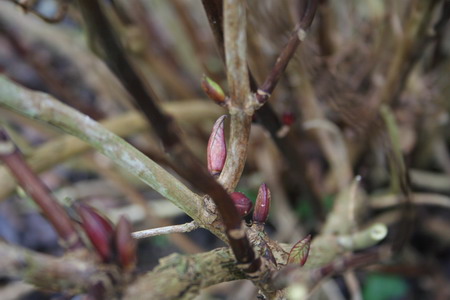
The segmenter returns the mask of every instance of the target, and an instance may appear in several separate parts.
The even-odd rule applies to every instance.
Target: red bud
[[[289,112],[284,112],[282,116],[282,122],[284,125],[291,126],[295,121],[295,117],[293,113]]]
[[[268,189],[266,184],[262,184],[259,189],[255,205],[255,208],[253,214],[253,221],[256,223],[261,223],[261,224],[265,223],[268,217],[270,208],[271,196],[270,190]]]
[[[301,240],[296,243],[292,248],[289,254],[288,261],[289,264],[293,263],[297,263],[301,266],[303,266],[306,262],[309,255],[310,246],[311,242],[311,235],[308,235],[308,236]]]
[[[92,244],[104,262],[108,261],[112,258],[111,243],[113,229],[112,225],[107,218],[103,216],[90,206],[84,205],[82,204],[77,207],[78,213],[80,215],[82,222],[81,226],[82,226]]]
[[[249,213],[252,208],[253,204],[252,204],[251,200],[242,193],[238,192],[234,192],[230,195],[234,203],[234,204],[238,211],[241,216],[244,217]]]
[[[129,271],[133,269],[136,263],[136,250],[137,246],[136,241],[131,235],[132,229],[130,223],[125,217],[121,216],[116,228],[114,239],[114,241],[117,253],[117,258],[120,265],[124,270]]]
[[[207,95],[207,96],[218,104],[222,106],[225,105],[225,95],[221,87],[215,82],[205,75],[203,75],[201,83],[201,86],[204,91]]]
[[[208,142],[207,151],[207,163],[209,172],[213,175],[218,175],[222,170],[225,163],[226,158],[227,154],[226,143],[224,129],[224,121],[226,117],[225,115],[219,118],[215,123],[211,134]]]

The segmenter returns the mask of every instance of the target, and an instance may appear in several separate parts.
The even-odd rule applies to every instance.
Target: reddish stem
[[[52,195],[50,191],[33,171],[25,161],[23,157],[17,148],[12,142],[4,130],[0,128],[0,159],[9,169],[20,185],[41,209],[44,214],[53,226],[64,242],[65,246],[70,249],[74,249],[83,247],[81,240],[73,224],[64,209],[58,203]]]

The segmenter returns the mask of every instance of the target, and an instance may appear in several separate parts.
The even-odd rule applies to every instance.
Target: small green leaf
[[[288,264],[300,264],[301,267],[305,264],[309,254],[310,245],[311,241],[311,235],[308,235],[308,236],[297,242],[292,248],[289,254],[288,260]]]
[[[226,97],[224,92],[220,86],[215,82],[211,79],[205,75],[203,75],[201,83],[201,86],[204,91],[210,99],[214,100],[217,104],[222,105],[226,104],[225,103],[225,99]]]

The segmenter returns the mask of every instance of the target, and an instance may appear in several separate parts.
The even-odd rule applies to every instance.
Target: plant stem
[[[267,101],[285,70],[300,43],[306,38],[306,30],[310,27],[316,12],[318,4],[318,0],[309,0],[305,2],[300,12],[300,17],[298,25],[291,35],[288,42],[279,55],[272,69],[269,73],[264,82],[258,90],[256,95],[259,102],[263,103]]]
[[[72,222],[66,212],[59,204],[56,199],[52,196],[50,191],[28,165],[17,148],[9,138],[6,132],[0,126],[0,159],[9,169],[22,187],[31,197],[39,207],[58,233],[67,248],[72,250],[84,247],[81,240]]]
[[[202,199],[190,190],[173,176],[121,138],[107,130],[90,118],[63,104],[45,93],[34,92],[14,84],[3,76],[0,76],[0,106],[7,108],[34,119],[43,121],[79,138],[92,146],[150,186],[185,212],[200,224],[210,224],[212,216],[208,216],[203,207]],[[214,233],[221,237],[220,231],[212,229]]]
[[[164,113],[157,104],[157,98],[149,85],[143,81],[127,57],[109,22],[97,1],[86,0],[79,1],[86,22],[99,41],[105,51],[107,63],[132,96],[156,131],[166,150],[170,153],[175,171],[196,188],[211,197],[216,205],[223,222],[228,241],[239,263],[252,269],[255,255],[245,234],[245,227],[227,191],[211,176],[207,170],[184,144],[180,137],[178,127],[172,118]]]
[[[305,174],[306,167],[303,162],[306,161],[305,156],[301,151],[296,142],[297,138],[292,131],[283,136],[279,136],[282,125],[277,115],[269,103],[266,103],[256,111],[256,115],[257,119],[269,132],[272,138],[281,152],[289,163],[290,169],[299,179],[300,183],[309,179]],[[219,53],[223,60],[225,60],[224,33],[223,28],[223,0],[202,0],[202,3],[217,44]],[[323,211],[319,198],[315,197],[311,202],[318,219],[323,219]],[[248,70],[251,91],[258,97],[258,84],[255,79],[250,70]],[[307,185],[301,187],[303,190],[307,189]]]
[[[111,278],[106,271],[105,267],[101,268],[97,267],[94,262],[85,259],[78,259],[73,256],[71,257],[58,258],[19,247],[8,244],[0,241],[0,271],[0,276],[15,277],[20,277],[25,281],[45,290],[56,291],[63,291],[72,295],[89,292],[90,287],[99,283],[114,288]]]
[[[413,193],[411,198],[412,204],[416,205],[433,206],[441,207],[446,209],[450,209],[450,197],[441,194],[427,193]],[[389,195],[375,196],[370,197],[370,206],[375,209],[383,209],[398,206],[403,204],[403,196],[398,195],[394,194],[387,194]]]
[[[223,282],[241,279],[245,279],[245,274],[237,267],[232,252],[227,248],[219,248],[209,252],[192,255],[187,255],[173,254],[160,260],[160,264],[154,269],[137,280],[127,291],[124,299],[192,299],[199,294],[200,289]]]
[[[228,149],[226,161],[223,169],[218,180],[228,192],[233,192],[239,181],[244,168],[247,155],[247,147],[250,134],[251,118],[252,117],[243,112],[237,112],[230,115],[230,138],[228,144]]]
[[[251,106],[251,96],[250,91],[248,70],[246,57],[247,53],[246,24],[246,19],[244,3],[239,0],[224,0],[224,35],[225,57],[228,83],[231,101],[230,110],[243,110],[250,109],[249,114],[254,113]]]
[[[184,233],[192,231],[198,228],[199,227],[195,222],[192,222],[188,223],[184,223],[186,224],[168,226],[149,229],[133,232],[132,235],[135,239],[141,239],[154,236],[175,233]]]
[[[64,135],[51,140],[35,149],[32,154],[28,157],[27,162],[34,172],[40,173],[72,157],[80,155],[92,148],[92,147],[78,138],[70,135]],[[198,100],[198,101],[169,102],[163,104],[163,108],[173,115],[177,119],[186,123],[198,121],[200,119],[215,119],[221,114],[222,110],[218,106],[210,103]],[[130,112],[101,121],[100,123],[104,128],[121,137],[126,137],[144,131],[149,125],[139,112]],[[17,185],[5,167],[0,166],[0,202],[11,193]]]
[[[249,77],[246,56],[246,24],[245,9],[243,3],[240,1],[229,0],[224,2],[224,31],[225,53],[228,83],[230,92],[229,112],[231,116],[230,120],[231,126],[229,144],[227,157],[224,168],[219,178],[219,182],[230,192],[234,191],[244,168],[247,155],[248,142],[250,133],[251,119],[255,109],[255,100],[250,91]]]

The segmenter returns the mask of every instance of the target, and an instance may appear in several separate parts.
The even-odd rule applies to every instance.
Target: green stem
[[[19,86],[8,80],[5,76],[0,76],[0,106],[10,109],[28,117],[42,121],[54,126],[69,134],[76,136],[92,146],[150,186],[185,212],[200,224],[209,224],[211,220],[204,209],[202,199],[190,190],[178,180],[142,153],[118,136],[112,133],[87,116],[63,104],[47,94],[39,92],[35,92]],[[220,232],[213,232],[220,236]]]

